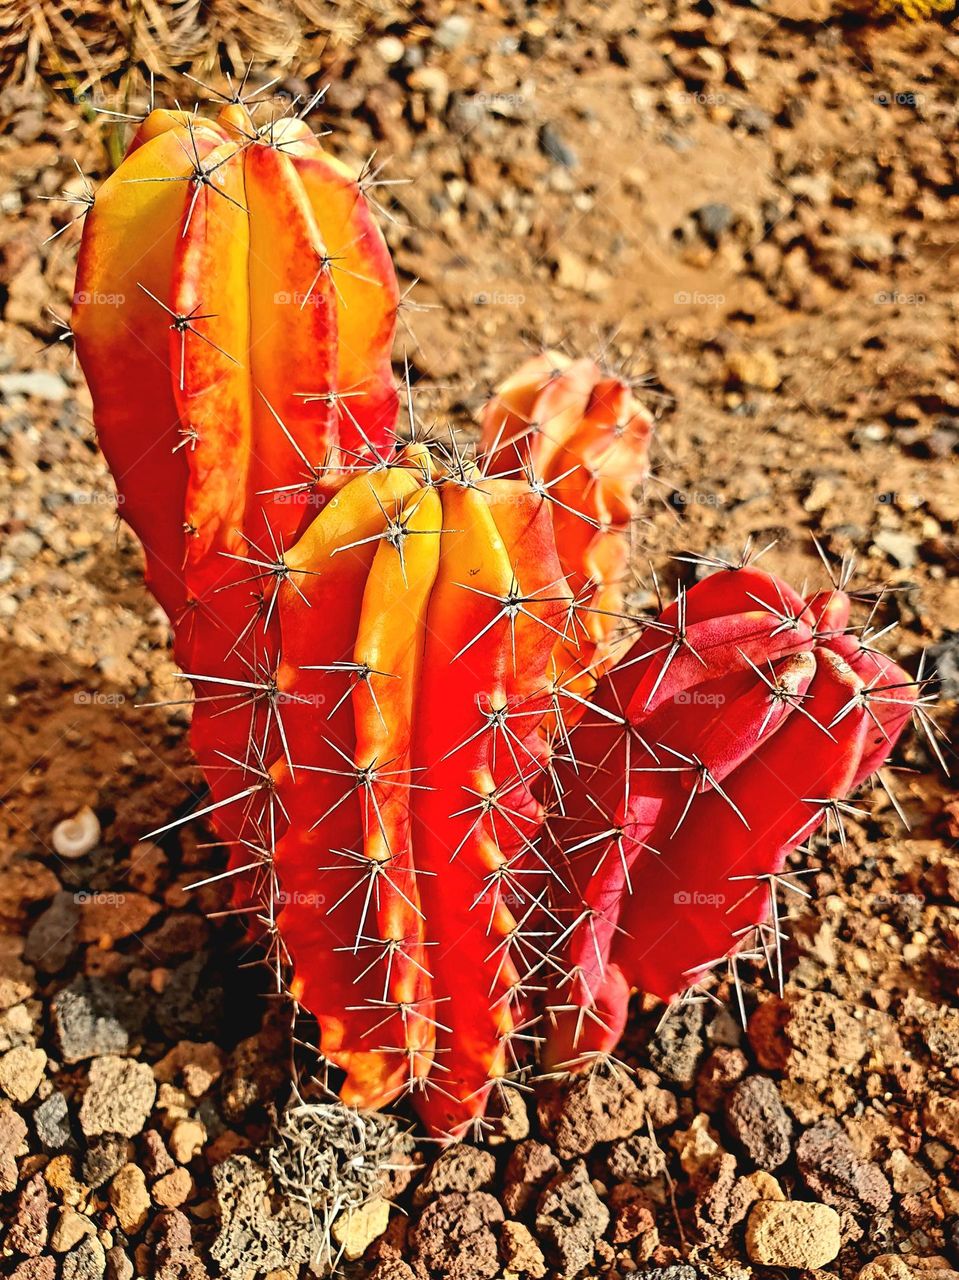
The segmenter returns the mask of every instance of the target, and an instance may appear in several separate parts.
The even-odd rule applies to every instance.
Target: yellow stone
[[[374,1240],[384,1233],[388,1225],[390,1208],[388,1202],[377,1198],[358,1209],[352,1210],[340,1215],[332,1225],[332,1236],[338,1248],[342,1249],[343,1257],[350,1261],[359,1259]]]

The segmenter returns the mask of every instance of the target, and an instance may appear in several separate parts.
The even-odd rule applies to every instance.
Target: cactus
[[[339,161],[326,154],[300,120],[286,119],[258,132],[245,106],[230,102],[214,123],[183,111],[154,110],[138,128],[122,164],[96,192],[83,229],[72,321],[80,361],[93,395],[98,440],[117,481],[123,513],[145,546],[148,584],[174,621],[189,607],[206,604],[228,569],[226,555],[245,556],[271,532],[288,547],[312,516],[307,502],[288,500],[321,480],[323,470],[391,445],[398,403],[389,362],[399,294],[390,257],[358,183]]]
[[[483,413],[481,445],[489,474],[526,475],[532,487],[552,500],[554,528],[561,564],[575,598],[583,605],[583,623],[557,647],[553,671],[558,685],[583,696],[622,650],[623,585],[629,566],[629,533],[639,510],[634,491],[646,479],[652,423],[623,378],[605,372],[591,359],[575,359],[551,349],[529,360],[499,385]],[[575,720],[574,709],[567,707],[566,723]]]
[[[442,468],[417,444],[394,454],[396,399],[388,358],[398,298],[392,268],[359,188],[295,121],[257,132],[243,106],[230,104],[214,125],[180,112],[154,112],[142,123],[121,166],[97,193],[83,232],[74,315],[78,352],[93,393],[96,426],[129,521],[145,545],[148,583],[173,620],[176,656],[195,686],[192,744],[211,789],[205,813],[230,846],[238,902],[265,930],[277,972],[292,964],[292,994],[318,1018],[324,1055],[345,1073],[341,1096],[354,1105],[379,1106],[410,1090],[434,1132],[456,1132],[482,1111],[493,1082],[514,1067],[528,1004],[522,951],[535,882],[551,874],[532,852],[542,810],[531,790],[548,754],[538,727],[549,706],[548,662],[569,629],[570,601],[553,540],[550,503],[520,478],[489,479],[457,457]]]
[[[838,589],[804,599],[782,581],[753,567],[721,570],[701,581],[660,614],[592,695],[593,708],[571,736],[575,762],[556,769],[564,804],[552,823],[554,841],[566,854],[561,875],[576,887],[566,912],[566,939],[551,1003],[546,1062],[581,1065],[613,1050],[624,1028],[630,992],[637,989],[668,1001],[696,986],[713,967],[734,958],[751,937],[781,956],[776,906],[785,860],[884,761],[916,705],[915,681],[849,629],[849,598]]]
[[[355,1107],[381,1107],[408,1093],[433,1135],[458,1136],[482,1117],[494,1089],[533,1057],[544,987],[549,986],[548,1064],[578,1064],[615,1049],[633,988],[671,1000],[757,932],[778,947],[775,898],[785,858],[887,755],[917,701],[913,682],[849,628],[849,598],[839,589],[807,598],[750,566],[713,574],[648,623],[630,651],[622,598],[635,489],[646,475],[650,423],[626,384],[593,364],[547,351],[502,384],[484,416],[480,463],[394,440],[397,398],[388,359],[399,300],[391,262],[356,182],[294,118],[257,129],[243,104],[229,102],[214,125],[184,112],[153,111],[141,125],[121,166],[95,196],[83,231],[74,314],[78,353],[93,393],[95,423],[128,520],[145,546],[148,584],[173,621],[176,657],[195,688],[192,743],[212,793],[203,813],[229,845],[237,908],[263,929],[278,978],[318,1020],[324,1057],[342,1072],[341,1097]]]
[[[409,1091],[433,1133],[456,1134],[483,1110],[494,1082],[513,1069],[528,1008],[525,916],[550,871],[533,848],[542,812],[531,790],[545,765],[539,723],[548,706],[547,666],[570,603],[555,554],[548,507],[520,480],[483,481],[477,472],[445,470],[414,444],[391,465],[359,474],[342,487],[283,559],[286,570],[275,591],[280,660],[273,676],[273,718],[266,750],[245,761],[242,841],[259,890],[258,913],[293,969],[292,994],[319,1019],[324,1056],[346,1073],[340,1096],[353,1106],[381,1106]]]
[[[356,1105],[381,1105],[409,1089],[434,1131],[456,1131],[482,1110],[493,1082],[513,1067],[527,1009],[521,952],[534,881],[550,874],[532,855],[541,810],[530,789],[547,756],[539,724],[548,706],[547,663],[569,625],[569,597],[555,550],[548,502],[521,479],[489,479],[456,457],[442,469],[418,445],[394,455],[395,396],[388,357],[398,299],[392,268],[359,189],[294,120],[257,131],[244,107],[231,103],[213,125],[180,112],[154,112],[142,123],[120,168],[97,193],[83,231],[74,320],[79,355],[93,394],[96,426],[128,520],[145,545],[148,583],[173,620],[176,656],[195,686],[192,746],[210,784],[211,802],[201,810],[229,843],[238,903],[265,929],[276,970],[293,961],[292,991],[319,1019],[324,1053],[345,1073],[342,1096]]]
[[[97,190],[83,228],[72,321],[78,355],[91,390],[99,442],[117,482],[119,509],[145,546],[147,582],[174,625],[176,658],[187,672],[206,671],[211,679],[198,685],[192,735],[196,756],[219,766],[211,779],[214,824],[225,840],[239,837],[227,799],[247,785],[238,761],[259,753],[273,719],[268,687],[276,653],[271,603],[283,556],[356,462],[391,451],[398,402],[389,362],[399,293],[387,247],[369,212],[363,188],[298,119],[279,120],[258,131],[246,107],[235,101],[224,107],[215,123],[183,111],[154,110],[140,125],[120,166]],[[251,713],[247,694],[261,693]]]

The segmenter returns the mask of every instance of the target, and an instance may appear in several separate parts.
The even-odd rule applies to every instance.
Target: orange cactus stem
[[[539,725],[548,707],[548,665],[571,601],[555,550],[548,510],[522,480],[485,480],[476,472],[449,473],[414,444],[389,465],[351,477],[285,554],[276,592],[277,661],[273,678],[272,758],[267,760],[262,738],[235,761],[241,783],[230,803],[258,896],[254,912],[267,927],[275,955],[291,964],[293,996],[320,1022],[322,1052],[346,1074],[341,1096],[355,1106],[381,1106],[409,1092],[431,1133],[455,1137],[484,1113],[490,1091],[519,1065],[531,1005],[526,980],[537,936],[531,922],[551,871],[533,844],[543,813],[532,792],[546,765]],[[219,763],[215,754],[200,761],[214,777]]]
[[[78,355],[92,392],[97,436],[117,483],[121,512],[145,546],[148,583],[174,624],[177,656],[185,670],[210,673],[198,688],[192,740],[199,758],[219,761],[211,790],[217,804],[242,788],[238,761],[255,752],[269,762],[276,722],[270,689],[277,652],[270,626],[283,555],[356,465],[392,452],[398,401],[390,361],[399,291],[388,251],[358,183],[341,163],[326,153],[301,121],[285,119],[258,129],[246,107],[230,102],[213,122],[182,111],[154,110],[140,126],[121,165],[97,190],[82,233],[73,316]],[[213,822],[224,839],[236,838],[228,809],[217,808]]]
[[[540,725],[550,706],[550,662],[572,607],[553,539],[549,508],[521,479],[487,479],[469,462],[446,467],[413,443],[386,465],[358,470],[330,499],[295,544],[266,567],[277,576],[270,609],[254,622],[270,663],[238,682],[248,728],[246,746],[233,755],[211,738],[193,736],[214,798],[204,812],[229,828],[235,845],[231,874],[244,883],[245,909],[265,932],[269,956],[294,999],[318,1019],[323,1056],[345,1074],[340,1094],[349,1105],[377,1108],[409,1094],[431,1135],[449,1140],[482,1123],[490,1095],[526,1064],[534,1047],[529,1032],[536,994],[531,975],[545,962],[552,923],[543,903],[554,870],[536,842],[544,814],[537,793],[546,789],[550,759]],[[216,722],[217,689],[232,685],[216,649],[210,672],[199,664],[189,675],[198,690],[196,712],[207,726]],[[244,593],[240,581],[227,588],[226,598]]]
[[[315,513],[309,501],[313,485],[325,471],[393,447],[398,400],[389,362],[399,294],[389,253],[356,180],[298,120],[282,120],[258,130],[245,107],[231,102],[213,123],[186,112],[154,110],[140,126],[120,167],[97,190],[83,230],[72,319],[79,358],[93,395],[96,431],[122,496],[122,512],[145,546],[149,585],[174,621],[195,601],[208,603],[229,570],[221,553],[244,556],[266,536],[266,521],[280,543],[289,547]]]
[[[729,962],[738,992],[737,956],[752,938],[758,950],[775,952],[781,981],[780,931],[776,908],[792,885],[781,879],[787,857],[829,816],[839,816],[845,798],[886,760],[911,714],[922,706],[918,683],[848,627],[849,598],[839,589],[805,600],[780,579],[748,566],[716,572],[683,594],[657,618],[592,695],[592,708],[571,736],[576,765],[559,765],[564,808],[552,821],[555,842],[565,851],[574,896],[565,909],[568,935],[554,990],[546,1062],[582,1065],[613,1050],[624,1028],[630,992],[638,989],[671,1001],[696,988],[713,967]]]
[[[648,476],[652,421],[623,379],[605,372],[591,359],[573,359],[557,351],[547,351],[527,361],[500,385],[483,411],[481,443],[485,467],[489,475],[525,475],[532,488],[550,501],[560,562],[574,595],[584,604],[582,625],[558,644],[553,666],[557,685],[584,694],[628,645],[622,642],[620,621],[623,610],[623,585],[629,567],[629,534],[640,509],[635,492]]]

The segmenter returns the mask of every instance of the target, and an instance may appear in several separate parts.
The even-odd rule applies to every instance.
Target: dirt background
[[[738,555],[749,537],[769,550],[763,564],[797,581],[824,579],[813,536],[833,564],[854,553],[863,588],[889,584],[876,624],[898,623],[885,643],[915,672],[924,649],[939,677],[939,722],[949,732],[959,686],[957,282],[959,42],[949,11],[917,24],[823,1],[570,4],[488,0],[475,7],[435,3],[343,10],[330,38],[302,39],[263,111],[330,83],[312,123],[330,130],[329,148],[358,166],[375,151],[382,178],[410,180],[376,189],[403,287],[418,279],[397,340],[397,369],[410,358],[419,412],[467,431],[496,380],[543,342],[597,355],[629,376],[657,417],[656,465],[636,539],[634,606],[651,608],[650,565],[666,585],[695,572],[675,554]],[[185,740],[185,706],[143,706],[185,696],[169,658],[167,624],[142,587],[140,550],[116,516],[112,484],[95,446],[89,400],[66,333],[81,206],[53,199],[105,174],[123,129],[93,109],[136,110],[146,104],[141,81],[61,84],[18,69],[0,92],[0,458],[0,744],[0,1114],[1,1272],[23,1279],[296,1275],[311,1233],[262,1173],[272,1105],[285,1101],[291,1053],[284,1016],[232,921],[203,917],[223,904],[221,886],[183,892],[219,862],[199,831],[143,845],[141,835],[185,810],[200,792]],[[525,1101],[489,1150],[443,1157],[426,1177],[397,1175],[397,1211],[354,1224],[355,1271],[382,1279],[654,1274],[657,1280],[692,1280],[694,1272],[773,1275],[746,1224],[772,1173],[788,1197],[837,1209],[843,1246],[829,1274],[896,1280],[959,1266],[959,866],[959,798],[918,737],[899,750],[887,778],[910,822],[906,831],[881,788],[865,793],[840,842],[813,848],[810,902],[791,894],[784,996],[758,968],[750,971],[748,1035],[716,1007],[691,1006],[657,1031],[662,1010],[638,1005],[623,1054],[640,1076]],[[102,833],[87,855],[65,861],[51,845],[55,823],[88,804]],[[157,99],[194,98],[189,81],[160,78]]]

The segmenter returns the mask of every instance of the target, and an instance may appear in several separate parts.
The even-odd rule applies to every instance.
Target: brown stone
[[[840,1220],[838,1213],[828,1206],[816,1203],[796,1202],[761,1201],[753,1207],[747,1223],[746,1246],[750,1260],[759,1265],[803,1269],[818,1269],[835,1260],[841,1245]]]

